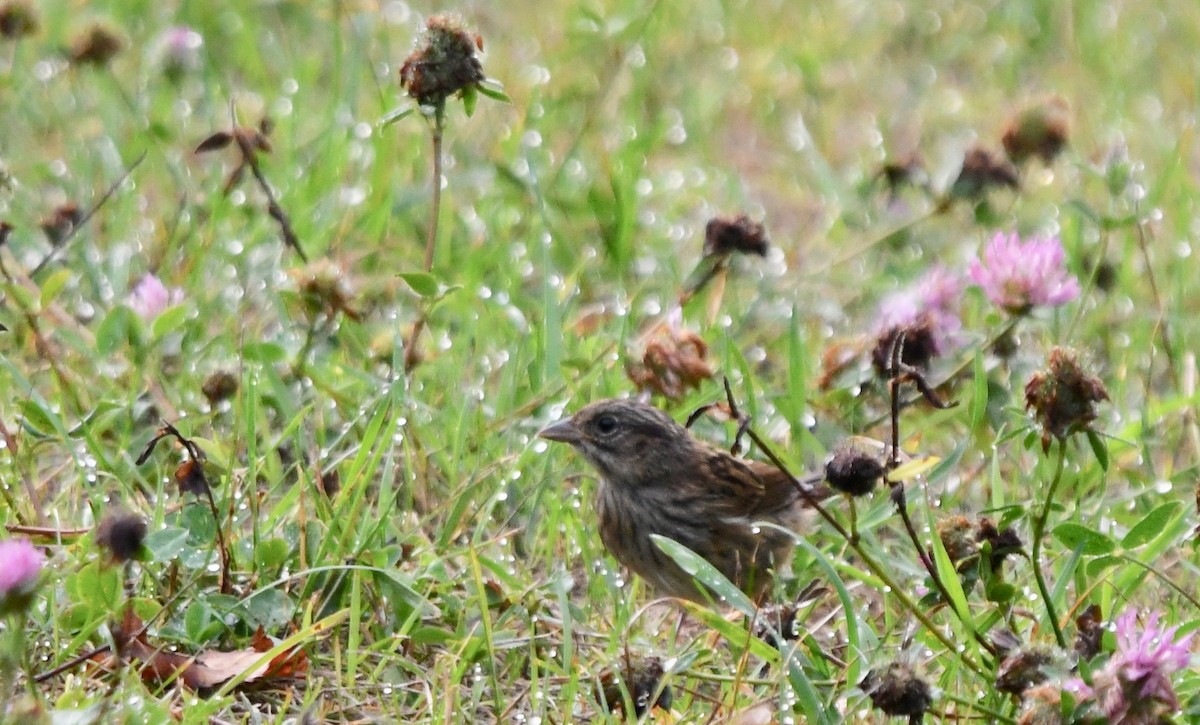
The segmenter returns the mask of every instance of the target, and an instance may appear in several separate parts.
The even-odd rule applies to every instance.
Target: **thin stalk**
[[[431,213],[428,225],[423,269],[428,274],[432,269],[440,215],[443,164],[443,141],[445,125],[445,109],[443,103],[435,108],[432,134],[433,160],[433,177],[431,193]],[[421,311],[415,321],[408,341],[405,347],[405,373],[410,371],[420,362],[416,346],[420,335],[427,321],[428,310],[423,303]]]
[[[1041,552],[1042,542],[1052,502],[1065,467],[1066,445],[1065,439],[1059,438],[1059,453],[1053,478],[1048,488],[1045,501],[1039,516],[1033,523],[1031,561],[1036,581],[1059,646],[1065,649],[1067,645],[1041,566]]]

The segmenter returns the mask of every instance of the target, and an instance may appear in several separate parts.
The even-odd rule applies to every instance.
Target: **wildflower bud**
[[[155,42],[154,57],[162,73],[171,81],[178,81],[187,74],[199,70],[201,63],[201,53],[204,44],[203,37],[192,28],[185,26],[176,26],[165,30]]]
[[[108,551],[119,564],[137,558],[142,551],[147,533],[147,525],[143,517],[130,513],[117,513],[103,520],[97,530],[95,538],[97,544]]]
[[[982,147],[976,147],[967,151],[959,174],[951,186],[949,193],[951,197],[972,200],[979,200],[995,187],[1019,188],[1019,182],[1016,170],[1012,165]]]
[[[1007,556],[1021,550],[1022,542],[1013,527],[1007,527],[1001,532],[991,519],[984,517],[979,520],[977,538],[980,543],[988,543],[990,547],[990,554],[989,565],[992,571],[998,571]]]
[[[224,370],[217,370],[210,374],[204,381],[201,387],[201,391],[210,404],[214,406],[232,397],[237,393],[239,386],[239,381],[237,376],[231,372]]]
[[[486,79],[475,50],[482,49],[482,39],[476,34],[469,33],[459,22],[445,16],[439,15],[429,18],[421,44],[406,60],[400,70],[401,84],[420,105],[435,107],[443,105],[446,98]]]
[[[894,662],[881,669],[877,668],[868,672],[860,687],[870,698],[873,706],[889,716],[908,716],[911,722],[919,722],[931,706],[933,700],[931,688],[911,667],[900,662]]]
[[[876,457],[858,449],[854,444],[846,443],[839,447],[830,461],[826,464],[825,473],[827,483],[835,489],[851,496],[864,496],[870,493],[886,472],[883,465]]]
[[[974,558],[978,553],[976,525],[964,516],[950,516],[938,522],[936,528],[937,533],[951,561],[956,563]]]
[[[733,253],[755,254],[765,257],[769,249],[769,243],[763,225],[743,214],[736,217],[715,217],[706,224],[704,251],[704,255],[727,255]]]
[[[996,690],[1019,696],[1032,687],[1049,679],[1045,668],[1053,662],[1049,651],[1038,649],[1028,649],[1019,651],[1003,659],[998,667],[995,683]]]
[[[1033,157],[1039,157],[1047,164],[1051,163],[1065,146],[1069,136],[1069,106],[1065,100],[1057,96],[1020,111],[1009,122],[1002,136],[1002,143],[1008,156],[1014,163],[1021,164]]]
[[[16,40],[31,35],[37,31],[39,24],[37,13],[33,5],[26,0],[10,0],[0,5],[0,37],[10,40]]]
[[[125,42],[119,34],[112,28],[99,24],[93,24],[77,35],[73,42],[69,53],[71,61],[76,64],[88,64],[96,66],[103,66],[109,63],[125,46]]]
[[[1074,351],[1056,346],[1049,354],[1047,369],[1034,373],[1025,387],[1026,408],[1032,410],[1043,427],[1042,445],[1044,450],[1049,448],[1051,437],[1064,439],[1073,432],[1088,429],[1097,416],[1095,404],[1108,399],[1108,394],[1101,380],[1084,372]]]
[[[29,604],[38,585],[45,558],[27,539],[11,539],[0,543],[0,615],[23,611]]]
[[[663,682],[664,670],[661,660],[656,656],[641,657],[626,658],[618,669],[607,669],[601,675],[597,690],[597,698],[611,713],[624,708],[624,699],[621,686],[623,682],[632,700],[636,716],[640,717],[653,706],[669,710],[672,702],[671,687]]]

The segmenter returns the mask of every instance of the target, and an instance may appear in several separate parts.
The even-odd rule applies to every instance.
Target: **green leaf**
[[[267,568],[275,568],[287,561],[291,548],[282,538],[272,538],[260,542],[255,551],[255,558],[260,567]]]
[[[500,82],[494,79],[488,78],[474,86],[480,93],[490,98],[506,103],[511,104],[512,102],[511,98],[503,91],[503,87]]]
[[[971,426],[973,430],[977,430],[984,420],[986,415],[989,396],[987,376],[981,354],[976,354],[973,363],[973,389],[971,411]]]
[[[130,339],[130,329],[134,323],[134,314],[127,306],[119,305],[109,311],[98,327],[96,334],[96,341],[97,351],[103,356],[111,355],[123,346]]]
[[[283,362],[287,359],[287,352],[283,347],[275,343],[261,342],[248,343],[243,346],[242,353],[246,360],[261,363],[265,365],[274,365]]]
[[[1109,458],[1106,444],[1101,436],[1094,431],[1089,429],[1086,433],[1089,443],[1102,469],[1107,472],[1109,466]]]
[[[53,413],[34,400],[25,400],[20,403],[20,407],[22,419],[22,426],[27,430],[41,437],[48,437],[53,435],[60,429],[61,423],[57,415]]]
[[[1179,501],[1171,501],[1158,506],[1132,527],[1122,540],[1121,546],[1126,549],[1131,549],[1139,547],[1155,539],[1166,530],[1166,523],[1173,518],[1181,505]]]
[[[416,107],[410,104],[405,104],[385,114],[378,123],[379,127],[384,128],[408,116],[416,111]]]
[[[440,284],[437,278],[433,274],[422,272],[408,272],[398,274],[418,295],[427,298],[436,297],[440,290]]]
[[[1067,522],[1056,527],[1052,533],[1063,545],[1072,550],[1079,550],[1083,555],[1093,556],[1109,554],[1116,548],[1116,544],[1108,537],[1088,527],[1072,522]]]
[[[40,302],[40,309],[46,309],[55,300],[72,276],[72,271],[68,268],[63,268],[58,270],[47,278],[45,282],[41,285]]]
[[[1122,560],[1119,556],[1099,556],[1092,560],[1087,564],[1086,569],[1088,576],[1095,576],[1107,569],[1121,564]]]
[[[145,544],[150,553],[152,561],[163,563],[171,562],[182,553],[187,546],[188,530],[176,527],[169,527],[149,533],[145,540]]]
[[[652,534],[651,538],[654,544],[671,558],[682,569],[713,591],[720,600],[732,606],[746,616],[753,617],[757,609],[753,602],[710,563],[686,547],[664,536]]]
[[[469,117],[473,116],[478,100],[477,85],[468,85],[462,89],[461,94],[465,113]]]
[[[154,338],[159,339],[180,327],[186,319],[189,310],[188,306],[176,305],[165,310],[153,320],[151,327],[151,332]]]

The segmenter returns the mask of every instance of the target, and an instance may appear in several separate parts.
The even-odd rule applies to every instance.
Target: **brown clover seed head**
[[[798,607],[793,603],[773,603],[765,606],[760,609],[754,623],[754,635],[758,638],[777,648],[782,649],[785,643],[800,638],[800,627],[797,619]]]
[[[712,219],[706,224],[704,251],[704,255],[727,255],[735,252],[765,256],[770,248],[763,225],[743,214],[736,217],[719,216]]]
[[[203,464],[195,459],[189,459],[176,468],[174,477],[181,494],[191,493],[197,496],[206,495],[210,490],[208,481],[203,469]]]
[[[147,524],[141,516],[126,512],[111,515],[102,521],[97,529],[95,540],[97,544],[108,551],[117,562],[123,563],[135,558],[142,549],[147,532]]]
[[[441,14],[428,19],[421,45],[407,58],[400,70],[401,84],[421,106],[440,106],[451,96],[486,79],[475,50],[482,49],[482,38],[469,32],[457,21]]]
[[[1096,604],[1090,604],[1075,620],[1077,632],[1073,648],[1082,660],[1089,660],[1097,655],[1100,651],[1104,629],[1104,624],[1100,607]]]
[[[839,447],[825,468],[826,482],[833,488],[851,496],[864,496],[870,493],[885,474],[884,465],[874,456],[860,450],[852,444],[847,443]]]
[[[331,317],[339,312],[353,319],[358,319],[358,313],[352,306],[354,294],[344,269],[337,263],[325,258],[313,261],[301,269],[292,271],[292,276],[297,282],[298,290],[308,313],[313,316],[321,314]]]
[[[1017,721],[1018,725],[1067,725],[1067,721],[1062,714],[1061,700],[1062,688],[1053,684],[1043,684],[1025,691],[1023,699],[1025,704]]]
[[[101,24],[92,24],[83,30],[72,42],[69,54],[71,61],[76,64],[88,64],[98,66],[106,65],[124,48],[125,42],[116,30]]]
[[[1014,163],[1021,164],[1033,157],[1039,157],[1047,164],[1051,163],[1067,144],[1070,132],[1070,108],[1065,99],[1055,96],[1025,108],[1011,118],[1002,136],[1002,143],[1008,156]]]
[[[1008,527],[1002,531],[998,530],[994,522],[986,517],[979,519],[977,538],[979,542],[989,542],[991,549],[989,565],[993,571],[999,570],[1008,555],[1018,552],[1022,548],[1022,543],[1014,528]]]
[[[637,363],[626,363],[626,374],[641,390],[648,390],[670,399],[679,399],[690,389],[697,388],[701,383],[714,375],[714,371],[706,359],[708,348],[700,336],[689,330],[672,326],[663,326],[645,346],[641,360]]]
[[[1063,439],[1074,432],[1088,429],[1097,416],[1095,404],[1108,399],[1108,394],[1101,380],[1084,372],[1076,353],[1070,349],[1055,347],[1048,356],[1047,368],[1034,374],[1025,387],[1026,408],[1033,410],[1043,429],[1042,443],[1044,449],[1048,449],[1051,437]]]
[[[996,690],[1019,696],[1032,687],[1046,681],[1048,677],[1046,666],[1052,663],[1053,658],[1048,651],[1041,649],[1028,649],[1019,651],[1002,660],[998,667],[995,683]]]
[[[211,406],[215,405],[234,396],[239,388],[239,380],[235,374],[226,370],[217,370],[209,375],[202,384],[201,391]]]
[[[931,688],[911,667],[900,662],[894,662],[882,668],[877,668],[868,672],[860,687],[871,699],[873,706],[889,716],[907,716],[918,721],[929,710],[933,700]]]
[[[1020,186],[1016,169],[1008,162],[982,147],[974,147],[966,152],[960,173],[951,186],[950,193],[952,197],[978,200],[994,187],[1005,187],[1016,189]]]
[[[927,314],[923,314],[914,323],[904,326],[894,326],[879,336],[871,354],[872,365],[880,377],[886,379],[892,374],[889,370],[891,363],[892,350],[899,336],[903,333],[904,337],[900,358],[902,363],[917,368],[925,368],[938,354],[938,347],[931,320]]]
[[[966,517],[961,515],[944,518],[938,522],[936,528],[937,533],[951,561],[955,563],[971,559],[978,554],[978,547],[976,529],[976,525]]]
[[[645,712],[653,707],[670,708],[673,699],[670,686],[662,683],[664,671],[661,659],[654,656],[640,657],[623,658],[619,667],[606,669],[600,676],[596,695],[611,713],[623,708],[625,700],[622,694],[621,684],[622,680],[633,702],[636,717],[641,717]]]
[[[877,173],[877,178],[881,178],[888,190],[894,193],[901,187],[907,185],[921,185],[927,183],[927,175],[923,160],[917,152],[913,151],[905,155],[890,159],[884,162]]]
[[[15,40],[31,35],[37,31],[39,24],[37,13],[33,5],[27,0],[10,0],[0,6],[0,37],[11,40]]]
[[[38,224],[52,245],[56,246],[62,243],[72,231],[83,220],[83,214],[74,202],[66,202],[55,208],[53,212]]]

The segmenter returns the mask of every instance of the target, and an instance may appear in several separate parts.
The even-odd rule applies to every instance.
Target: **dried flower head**
[[[623,710],[625,701],[622,691],[622,684],[633,703],[636,717],[641,717],[645,712],[653,707],[659,707],[670,710],[672,698],[670,686],[663,682],[664,670],[661,660],[653,655],[645,657],[626,657],[618,668],[610,668],[601,673],[596,694],[597,698],[611,712]]]
[[[1018,725],[1067,725],[1067,721],[1064,717],[1062,711],[1062,688],[1054,684],[1043,684],[1025,691],[1023,699],[1024,703],[1020,716],[1017,721]]]
[[[971,560],[978,554],[977,525],[965,516],[958,515],[944,518],[939,521],[936,526],[937,533],[951,561],[956,563]]]
[[[485,76],[476,53],[483,45],[481,37],[466,30],[461,23],[447,16],[437,15],[428,19],[426,30],[417,49],[407,58],[400,70],[401,84],[420,105],[432,107],[442,106],[447,98],[485,80]]]
[[[147,524],[141,516],[131,513],[124,512],[111,515],[102,521],[97,529],[95,539],[97,544],[108,551],[117,562],[123,563],[136,558],[142,552],[147,531]]]
[[[239,378],[233,373],[226,370],[218,370],[211,373],[204,381],[200,390],[211,405],[215,405],[232,397],[237,393],[239,386]]]
[[[325,257],[311,262],[301,269],[292,271],[292,277],[296,279],[301,297],[310,315],[323,314],[328,317],[333,317],[339,312],[354,320],[359,319],[359,314],[353,307],[354,293],[344,269],[338,264]]]
[[[1012,314],[1025,314],[1036,306],[1060,306],[1077,298],[1081,292],[1077,278],[1067,272],[1064,262],[1065,253],[1058,237],[1032,237],[1024,242],[1016,232],[1006,234],[1001,232],[996,234],[985,248],[982,259],[976,259],[970,264],[969,275],[992,302]]]
[[[1053,658],[1049,651],[1041,649],[1025,649],[1010,655],[1002,660],[997,669],[995,684],[996,690],[1019,696],[1035,685],[1039,685],[1048,679],[1047,666],[1052,664]]]
[[[109,63],[125,46],[125,42],[120,34],[112,28],[103,24],[96,23],[89,26],[76,36],[71,45],[69,55],[72,62],[76,64],[88,64],[98,66],[103,66]]]
[[[16,40],[31,35],[37,31],[39,26],[39,19],[36,10],[32,4],[26,0],[10,0],[0,5],[0,37],[11,40]]]
[[[714,375],[714,370],[707,361],[708,346],[697,333],[682,327],[682,322],[676,316],[656,329],[645,344],[641,360],[637,362],[626,362],[626,374],[640,390],[652,392],[670,399],[679,399],[690,389],[697,388],[701,383]]]
[[[895,346],[900,345],[899,357],[902,363],[911,367],[924,368],[938,355],[938,343],[930,316],[923,314],[908,325],[898,325],[888,328],[878,335],[871,353],[872,366],[881,378],[891,378],[897,371],[891,371]]]
[[[1178,626],[1164,627],[1159,625],[1159,615],[1156,611],[1148,616],[1144,627],[1138,627],[1137,612],[1131,609],[1116,620],[1117,647],[1103,668],[1095,674],[1091,686],[1076,681],[1073,686],[1083,697],[1094,701],[1109,723],[1120,725],[1161,722],[1165,717],[1179,708],[1179,701],[1173,688],[1171,675],[1188,667],[1191,659],[1190,649],[1194,633],[1175,641]]]
[[[999,187],[1018,188],[1019,182],[1016,170],[1010,163],[982,147],[974,147],[966,152],[960,173],[952,184],[949,193],[950,197],[972,200],[982,199],[990,189]]]
[[[1070,134],[1070,107],[1065,99],[1055,96],[1024,108],[1010,119],[1002,136],[1002,143],[1008,156],[1014,163],[1021,164],[1033,157],[1038,157],[1049,165],[1066,145]]]
[[[1042,442],[1044,449],[1048,449],[1051,438],[1063,439],[1075,432],[1088,429],[1097,416],[1095,404],[1108,399],[1108,394],[1101,380],[1084,372],[1074,351],[1066,348],[1056,347],[1049,353],[1047,368],[1034,373],[1025,387],[1026,408],[1033,410],[1043,429]]]
[[[864,496],[870,493],[884,476],[885,468],[877,456],[863,450],[851,441],[847,441],[841,444],[825,467],[826,482],[833,488],[851,496]]]
[[[981,543],[988,543],[990,548],[989,568],[994,571],[999,571],[1006,557],[1020,551],[1023,544],[1014,528],[1010,526],[1001,531],[991,519],[984,517],[978,521],[977,540]]]
[[[882,668],[877,668],[869,671],[859,687],[870,697],[873,706],[889,716],[908,716],[911,723],[919,723],[932,704],[933,700],[931,687],[909,665],[899,662],[894,662]]]
[[[891,159],[884,163],[876,174],[876,178],[881,179],[889,192],[894,195],[904,186],[912,186],[925,187],[928,183],[928,177],[923,160],[916,151]]]
[[[50,215],[42,219],[39,226],[52,245],[58,246],[68,237],[75,227],[82,222],[83,214],[76,204],[72,202],[67,202],[56,207]]]
[[[886,297],[880,305],[876,325],[876,343],[872,353],[872,363],[881,376],[886,375],[890,366],[892,350],[902,332],[904,337],[901,359],[905,364],[916,367],[926,366],[932,359],[949,351],[954,345],[956,335],[962,326],[958,310],[965,283],[963,279],[940,265],[935,265],[916,284]]]
[[[195,458],[190,458],[177,467],[174,473],[174,477],[181,494],[190,493],[199,497],[210,493],[210,486],[203,468],[203,463]]]
[[[717,216],[706,223],[704,251],[705,255],[726,255],[734,253],[755,254],[765,257],[770,248],[763,224],[753,220],[744,213],[736,217]]]
[[[38,585],[45,558],[27,539],[10,539],[0,543],[0,614],[21,611],[27,607]]]
[[[1097,655],[1100,651],[1104,627],[1101,609],[1098,604],[1090,604],[1075,620],[1077,632],[1073,648],[1082,660],[1089,660]]]

